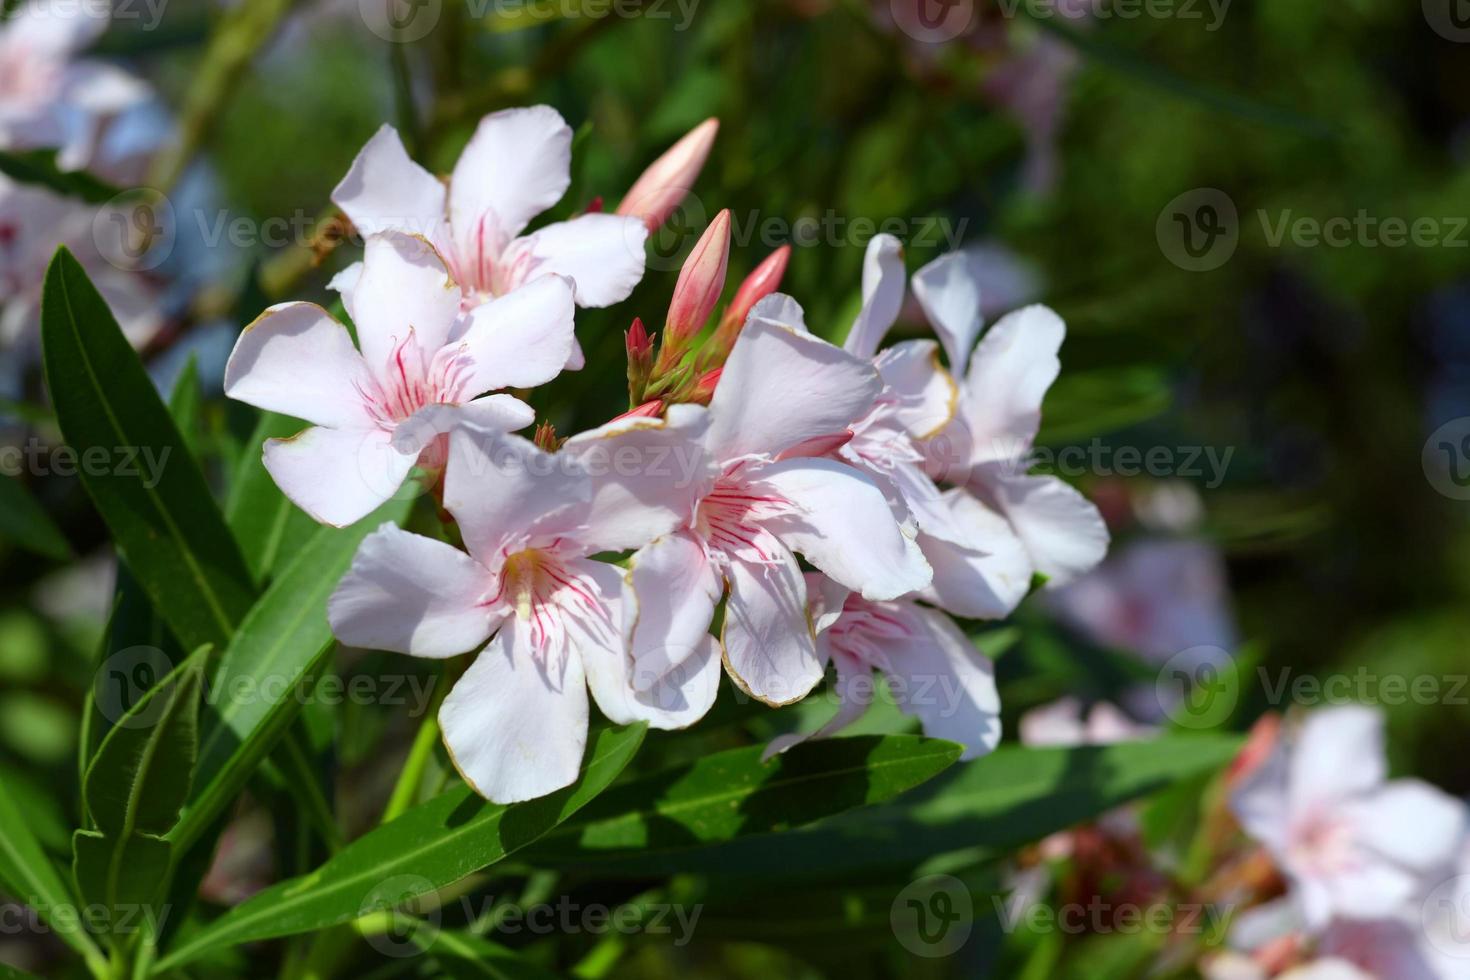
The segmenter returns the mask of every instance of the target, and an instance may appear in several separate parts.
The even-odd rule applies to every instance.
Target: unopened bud
[[[619,421],[624,419],[645,417],[656,418],[662,414],[664,407],[663,399],[655,399],[639,405],[635,408],[616,417],[611,421]]]
[[[722,374],[723,368],[716,368],[700,376],[696,382],[690,394],[689,401],[703,405],[709,405]]]
[[[636,404],[641,402],[651,374],[653,361],[653,344],[640,318],[635,318],[630,328],[625,334],[625,342],[628,364],[627,373],[631,403]]]
[[[708,157],[719,128],[719,121],[712,117],[694,128],[644,171],[625,196],[617,210],[616,214],[642,217],[650,233],[662,226],[692,188]]]
[[[784,245],[764,260],[744,280],[724,314],[708,348],[707,363],[717,365],[723,363],[732,349],[751,311],[758,302],[779,289],[791,255],[791,246]]]
[[[690,342],[703,328],[710,317],[724,288],[730,245],[731,216],[728,209],[720,212],[711,223],[686,259],[675,287],[667,318],[656,372],[662,374],[677,364],[687,350]]]

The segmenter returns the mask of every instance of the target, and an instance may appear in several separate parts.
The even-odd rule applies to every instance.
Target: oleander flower
[[[393,496],[417,464],[434,473],[444,468],[445,433],[461,421],[510,432],[533,422],[532,409],[513,396],[486,392],[540,385],[559,374],[572,352],[574,304],[572,283],[557,274],[545,277],[461,315],[461,290],[432,245],[422,238],[392,232],[368,237],[361,278],[344,298],[362,349],[355,348],[347,329],[314,303],[292,302],[271,307],[240,336],[226,370],[225,391],[231,398],[313,423],[297,437],[267,441],[263,461],[284,494],[318,521],[336,526],[353,524]]]
[[[499,804],[532,799],[569,785],[577,778],[587,738],[589,687],[602,712],[617,724],[643,720],[658,728],[684,728],[705,714],[718,688],[719,659],[712,638],[699,646],[679,672],[640,692],[631,688],[625,632],[639,616],[639,602],[620,567],[589,557],[600,552],[628,549],[674,528],[683,516],[676,493],[656,502],[648,492],[658,459],[688,458],[707,421],[702,408],[678,405],[667,420],[630,418],[575,437],[554,455],[521,438],[463,424],[451,434],[443,503],[462,533],[468,554],[444,542],[385,525],[366,539],[328,606],[330,622],[340,642],[440,660],[484,648],[444,701],[439,716],[446,747],[462,776],[482,795]],[[623,462],[599,474],[593,462],[610,458]]]

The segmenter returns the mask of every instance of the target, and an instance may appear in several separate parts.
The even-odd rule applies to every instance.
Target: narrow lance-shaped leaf
[[[854,808],[886,801],[936,776],[957,761],[963,748],[952,742],[900,734],[829,739],[804,743],[767,762],[761,762],[762,746],[727,750],[627,784],[606,795],[576,821],[559,829],[534,848],[535,859],[576,855],[578,860],[636,853],[640,861],[653,852],[674,851],[792,828]]]
[[[7,541],[42,556],[63,561],[71,556],[71,549],[64,536],[26,488],[18,480],[0,473],[0,541]]]
[[[239,551],[210,495],[207,484],[170,415],[106,305],[75,258],[63,247],[49,265],[43,290],[42,339],[46,378],[64,437],[81,458],[104,456],[113,462],[100,471],[87,465],[80,468],[82,482],[107,524],[120,551],[157,610],[188,648],[214,643],[223,647],[253,600],[253,583]]]
[[[160,971],[175,968],[214,948],[320,929],[374,913],[458,881],[524,847],[571,816],[599,794],[617,777],[636,753],[647,727],[643,725],[604,729],[591,740],[582,776],[576,784],[541,799],[508,806],[489,803],[464,787],[448,791],[354,841],[316,871],[304,877],[281,882],[246,901],[190,937],[157,964]]]
[[[348,530],[316,526],[307,543],[248,614],[222,658],[211,683],[211,711],[206,714],[194,797],[172,837],[187,847],[238,793],[251,773],[285,731],[302,706],[303,696],[334,643],[326,613],[327,601],[351,562],[362,539],[386,522],[400,523],[407,517],[413,502],[393,500]]]
[[[273,413],[265,413],[245,445],[225,507],[227,521],[257,582],[267,580],[272,572],[282,569],[303,545],[316,525],[311,518],[289,501],[276,485],[263,463],[262,448],[267,439],[292,437],[305,427],[304,423]]]

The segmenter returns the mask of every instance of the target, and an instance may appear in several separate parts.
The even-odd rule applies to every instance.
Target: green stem
[[[381,823],[387,823],[400,815],[416,802],[419,790],[423,784],[425,771],[439,741],[440,730],[437,718],[438,710],[450,685],[448,677],[442,672],[436,677],[437,684],[432,698],[381,818]]]

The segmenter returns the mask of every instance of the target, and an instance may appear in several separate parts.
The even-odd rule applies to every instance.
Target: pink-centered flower
[[[812,733],[780,736],[768,746],[768,757],[809,739],[831,737],[859,720],[876,697],[874,674],[883,674],[897,707],[919,719],[926,735],[964,744],[964,760],[993,751],[1001,736],[999,696],[995,685],[993,664],[944,613],[909,600],[875,602],[851,592],[824,576],[807,574],[807,584],[819,658],[835,667],[838,709],[833,718]]]
[[[643,277],[648,230],[638,216],[590,213],[521,235],[533,218],[557,204],[570,186],[572,130],[553,108],[540,106],[499,111],[482,119],[446,184],[410,159],[395,129],[385,124],[364,147],[331,197],[362,234],[393,230],[423,235],[442,253],[460,287],[465,308],[507,294],[538,277],[555,274],[574,281],[578,306],[605,307],[624,300]],[[334,281],[344,294],[350,290],[360,268],[354,265]]]
[[[639,596],[626,586],[624,570],[589,556],[635,547],[676,526],[687,503],[675,492],[652,504],[651,487],[682,482],[671,459],[689,460],[706,420],[703,408],[675,405],[668,419],[627,419],[575,437],[554,455],[519,437],[463,426],[452,432],[443,503],[459,524],[467,551],[387,525],[367,538],[328,606],[337,639],[350,645],[444,659],[484,648],[444,701],[439,716],[445,744],[459,772],[476,791],[496,803],[510,803],[543,796],[576,780],[587,737],[589,687],[602,712],[617,724],[645,720],[657,728],[683,728],[707,712],[718,686],[719,654],[708,636],[679,672],[640,692],[631,687],[625,633],[639,617]]]
[[[883,385],[871,365],[809,334],[752,317],[725,365],[710,405],[710,427],[703,440],[706,462],[703,483],[683,527],[643,548],[632,559],[631,582],[641,601],[632,646],[636,687],[651,685],[701,647],[721,594],[730,591],[721,639],[728,673],[747,693],[770,704],[787,703],[804,697],[823,676],[797,553],[836,581],[869,599],[883,601],[923,588],[930,572],[914,541],[898,526],[880,488],[865,474],[836,460],[798,455],[804,448],[840,432],[868,411]]]
[[[354,523],[394,496],[417,463],[434,472],[444,467],[444,434],[462,420],[506,432],[532,423],[532,409],[508,394],[482,395],[498,389],[535,387],[560,373],[572,350],[574,308],[571,282],[559,276],[548,276],[461,315],[461,290],[430,243],[418,237],[392,233],[368,237],[362,277],[345,300],[362,350],[355,349],[347,329],[315,304],[296,302],[273,306],[243,332],[226,368],[225,391],[231,398],[310,422],[314,426],[289,439],[268,441],[263,461],[285,495],[320,522],[338,526]]]
[[[1270,758],[1240,783],[1232,796],[1232,808],[1246,832],[1263,845],[1290,882],[1290,895],[1308,932],[1320,931],[1332,918],[1373,919],[1397,915],[1411,898],[1424,891],[1428,876],[1454,862],[1466,828],[1462,805],[1428,784],[1410,779],[1387,781],[1382,713],[1361,706],[1341,706],[1312,712],[1297,730],[1282,736]]]
[[[100,153],[105,127],[119,114],[151,100],[150,88],[127,72],[101,62],[76,57],[105,31],[112,13],[109,0],[84,0],[60,4],[28,0],[0,25],[0,149],[58,149],[58,166],[70,171],[91,165]]]

